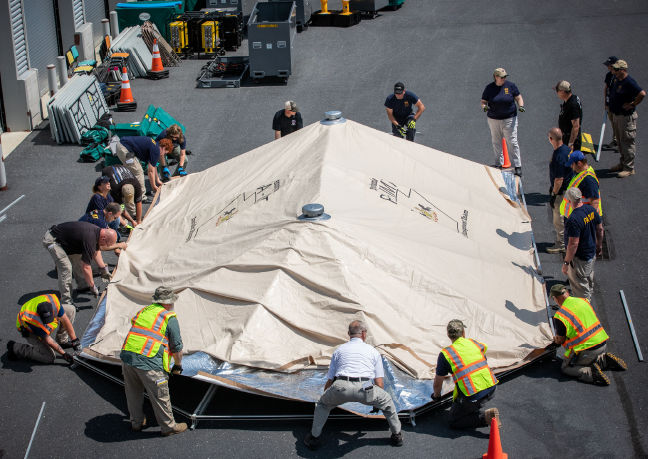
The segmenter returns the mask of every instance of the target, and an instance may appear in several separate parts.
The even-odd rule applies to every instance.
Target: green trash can
[[[140,16],[143,13],[147,13],[149,21],[153,22],[166,40],[170,42],[170,36],[169,23],[172,22],[177,15],[184,13],[184,2],[180,0],[174,1],[140,1],[124,3],[117,3],[115,10],[118,15],[118,19],[119,29],[122,30],[127,27],[140,25],[144,22]]]

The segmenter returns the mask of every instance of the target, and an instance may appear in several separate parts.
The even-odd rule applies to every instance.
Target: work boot
[[[390,438],[390,442],[392,446],[394,446],[399,447],[403,445],[403,439],[402,432],[398,432],[400,433],[392,433]]]
[[[314,450],[318,449],[321,445],[321,439],[320,437],[316,437],[311,434],[311,432],[309,432],[303,441],[304,443],[309,449],[314,451]]]
[[[13,348],[15,343],[15,341],[11,340],[7,342],[7,358],[12,361],[19,360],[18,356],[15,353]]]
[[[145,417],[140,425],[131,425],[131,430],[134,432],[139,432],[143,430],[147,425],[147,421]]]
[[[609,171],[612,172],[619,172],[623,170],[623,164],[620,163],[614,166],[610,167]]]
[[[497,408],[490,408],[486,410],[485,409],[484,416],[485,419],[488,427],[489,425],[490,427],[492,419],[495,418],[497,422],[498,428],[502,427],[501,421],[499,416],[499,412]]]
[[[522,175],[522,168],[520,167],[515,167],[514,172],[515,175],[519,177],[523,176]]]
[[[169,169],[167,168],[169,167],[164,167],[162,171],[162,176],[161,178],[162,182],[166,183],[167,182],[171,179],[171,174]]]
[[[618,146],[618,145],[615,139],[613,139],[610,143],[606,144],[603,144],[602,147],[609,150],[616,150]]]
[[[595,363],[590,366],[592,373],[593,383],[597,385],[608,386],[610,383],[610,381],[606,374],[602,371],[601,367],[596,363]]]
[[[617,176],[619,178],[625,178],[627,177],[635,174],[635,170],[633,169],[631,170],[624,170],[618,173]]]
[[[163,434],[161,435],[165,437],[181,433],[187,430],[188,426],[186,423],[177,423],[174,429],[166,432],[161,433]]]
[[[628,367],[625,361],[619,357],[611,353],[606,353],[604,356],[604,366],[606,369],[613,370],[625,371]]]
[[[546,252],[550,254],[565,253],[565,247],[557,244],[555,244],[552,246],[547,248],[546,251]]]

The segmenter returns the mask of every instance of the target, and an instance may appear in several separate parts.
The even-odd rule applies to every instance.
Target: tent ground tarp
[[[108,290],[105,310],[83,342],[94,357],[116,358],[136,310],[149,303],[154,289],[161,284],[173,287],[180,294],[176,306],[186,353],[207,356],[218,365],[272,374],[274,379],[326,368],[333,349],[346,340],[347,323],[356,318],[366,321],[369,331],[368,342],[376,346],[397,373],[411,381],[424,381],[430,388],[439,351],[449,343],[444,330],[448,321],[457,317],[467,323],[469,336],[487,344],[490,367],[504,369],[517,365],[533,348],[543,347],[551,340],[542,281],[535,271],[530,218],[520,204],[510,199],[500,171],[382,133],[351,121],[330,125],[318,123],[209,169],[166,184],[142,225],[135,228]],[[332,217],[325,221],[298,220],[303,204],[319,202]],[[282,396],[305,400],[298,385],[286,384]]]

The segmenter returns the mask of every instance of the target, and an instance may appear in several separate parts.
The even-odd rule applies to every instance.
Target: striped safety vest
[[[587,170],[581,172],[574,176],[569,183],[567,189],[577,187],[584,180],[586,176],[591,176],[599,183],[598,179],[593,168],[590,165]],[[560,214],[565,217],[568,218],[573,211],[573,207],[570,201],[563,196],[563,199],[560,205]],[[599,194],[598,205],[596,209],[601,217],[602,215],[602,199]],[[591,200],[583,196],[581,202],[591,205]]]
[[[168,311],[158,303],[155,303],[140,310],[138,314],[131,320],[132,325],[121,349],[151,358],[157,354],[161,345],[164,349],[163,360],[163,367],[166,372],[170,372],[170,355],[168,341],[166,334],[168,322],[171,317],[176,317],[176,313],[172,311]]]
[[[590,303],[585,299],[570,296],[564,300],[563,304],[559,310],[555,313],[554,317],[561,321],[566,326],[566,340],[563,346],[566,350],[565,355],[567,357],[571,356],[572,351],[577,353],[600,344],[609,339]]]
[[[458,389],[466,396],[471,396],[481,391],[496,385],[498,381],[488,365],[486,359],[485,354],[487,347],[483,344],[477,341],[461,337],[454,341],[452,345],[445,348],[441,351],[451,366],[452,376],[455,383],[455,388],[453,394],[453,401],[458,395]]]
[[[49,335],[58,327],[58,316],[60,312],[61,305],[59,300],[56,295],[50,294],[44,294],[36,297],[26,302],[22,307],[17,316],[16,326],[19,332],[20,332],[29,325],[35,328],[39,328]],[[54,305],[55,307],[53,312],[55,320],[48,324],[44,324],[41,320],[37,312],[37,306],[43,302],[48,302]]]

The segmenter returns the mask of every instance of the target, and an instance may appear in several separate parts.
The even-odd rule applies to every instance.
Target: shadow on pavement
[[[101,443],[108,443],[121,442],[135,440],[141,440],[147,438],[160,437],[160,432],[158,428],[154,427],[148,427],[140,432],[135,432],[131,431],[128,417],[120,414],[112,413],[97,416],[87,421],[84,433],[87,437]]]

